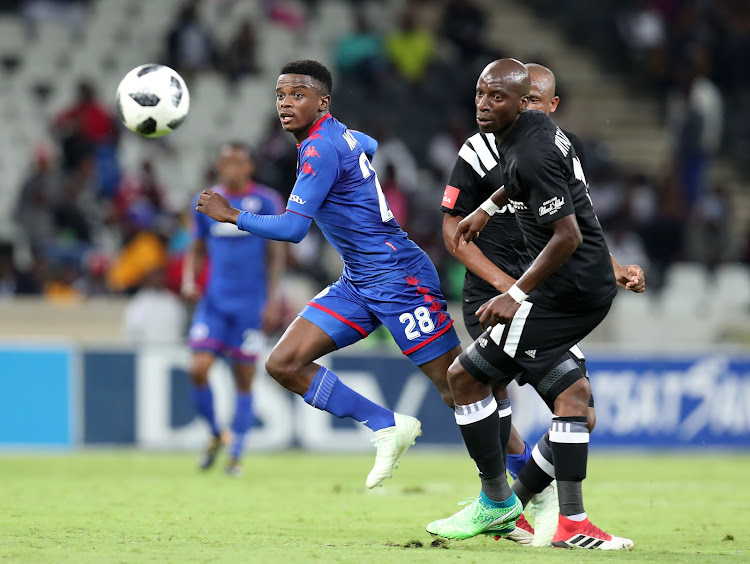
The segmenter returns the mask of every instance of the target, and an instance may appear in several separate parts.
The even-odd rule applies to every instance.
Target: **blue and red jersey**
[[[192,232],[194,237],[205,241],[210,264],[208,280],[204,298],[210,301],[215,308],[228,313],[251,304],[261,304],[265,301],[267,293],[266,288],[267,240],[260,236],[238,229],[234,224],[217,222],[201,212],[194,211],[192,219]],[[232,207],[262,215],[275,215],[283,212],[282,200],[276,191],[259,183],[250,182],[242,193],[231,193],[222,185],[215,186],[211,189],[227,198]]]
[[[315,123],[306,139],[298,145],[297,180],[287,204],[287,210],[314,220],[330,243],[340,254],[344,262],[343,276],[354,284],[368,286],[403,277],[429,258],[404,232],[393,217],[373,169],[357,137],[346,126],[327,114]]]

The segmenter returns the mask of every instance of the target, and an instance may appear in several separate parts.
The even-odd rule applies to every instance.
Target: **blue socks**
[[[192,397],[194,405],[198,413],[209,423],[212,434],[217,437],[220,433],[215,416],[212,391],[209,384],[202,386],[193,386],[192,391]]]
[[[336,374],[322,366],[316,374],[308,390],[303,397],[305,402],[318,409],[326,411],[341,418],[349,417],[363,423],[369,428],[374,431],[395,425],[394,414],[393,412],[370,401],[342,383]]]
[[[506,458],[506,466],[508,471],[514,480],[518,478],[518,474],[528,461],[531,458],[532,450],[528,443],[524,440],[524,447],[525,449],[523,454],[508,454]]]
[[[245,438],[247,433],[254,423],[253,400],[253,393],[246,393],[238,392],[236,398],[236,405],[234,419],[232,424],[233,438],[229,453],[232,458],[239,459],[244,449]]]

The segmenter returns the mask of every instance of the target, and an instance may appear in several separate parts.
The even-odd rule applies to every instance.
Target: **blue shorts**
[[[203,299],[198,304],[195,311],[189,333],[189,343],[192,350],[197,351],[207,351],[234,361],[246,364],[254,364],[265,349],[265,336],[261,330],[261,304],[254,304],[250,307],[238,309],[237,311],[227,312],[220,310],[207,299]]]
[[[438,275],[432,263],[426,261],[424,265],[403,277],[371,287],[359,288],[343,277],[325,289],[309,302],[299,315],[318,326],[330,336],[340,349],[365,337],[381,325],[385,325],[402,351],[417,367],[441,356],[461,344],[453,327],[453,321],[446,309],[446,302],[441,292]]]

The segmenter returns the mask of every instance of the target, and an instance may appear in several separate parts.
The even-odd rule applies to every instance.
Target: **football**
[[[121,81],[116,91],[116,104],[119,115],[124,125],[137,134],[150,138],[161,137],[170,133],[179,127],[184,121],[188,113],[190,102],[188,89],[182,77],[170,67],[158,64],[145,64],[131,70]]]

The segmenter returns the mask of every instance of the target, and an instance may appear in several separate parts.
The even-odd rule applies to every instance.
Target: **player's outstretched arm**
[[[530,293],[562,266],[578,247],[583,239],[575,214],[570,214],[550,223],[553,230],[553,235],[537,257],[519,280],[504,294],[494,298],[480,307],[477,311],[480,321],[484,325],[493,325],[497,323],[509,323]]]
[[[508,203],[507,195],[503,186],[496,191],[490,198],[483,203],[476,210],[460,221],[454,234],[453,243],[454,250],[458,248],[461,239],[466,242],[471,242],[477,237],[488,221],[490,216]]]
[[[287,241],[296,243],[302,240],[307,233],[312,222],[312,218],[293,212],[288,211],[280,215],[261,215],[236,209],[221,195],[210,190],[204,190],[200,196],[196,210],[205,214],[217,221],[236,224],[239,229],[267,238],[282,241]]]
[[[638,265],[622,265],[616,260],[614,256],[610,253],[614,273],[618,286],[622,287],[630,291],[637,293],[641,293],[645,291],[645,274],[642,268]]]
[[[459,215],[454,216],[445,212],[443,220],[443,239],[447,250],[471,271],[497,289],[499,293],[504,293],[515,283],[515,279],[508,275],[494,264],[486,257],[475,243],[462,241],[454,249],[453,242],[458,224],[464,218]]]

